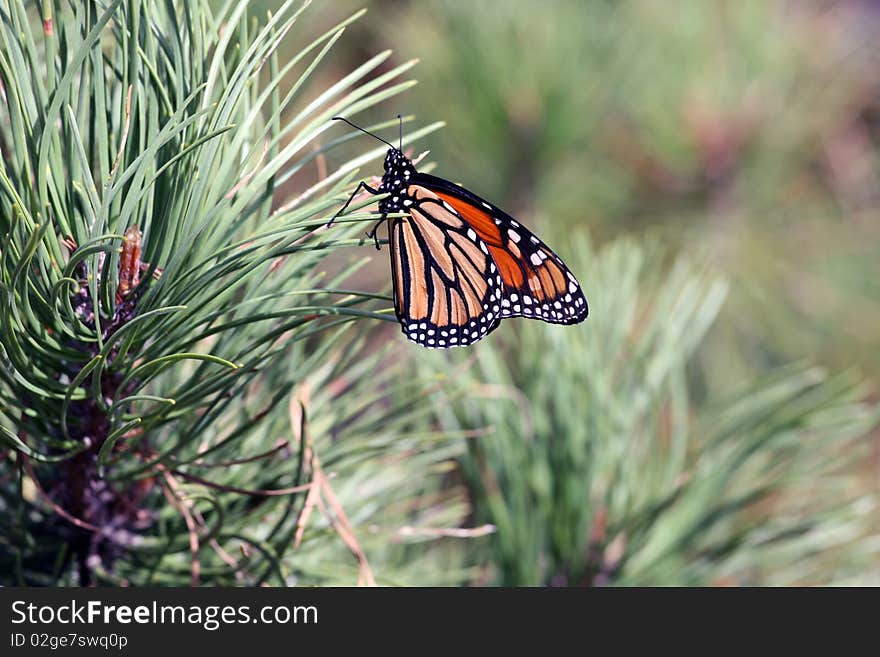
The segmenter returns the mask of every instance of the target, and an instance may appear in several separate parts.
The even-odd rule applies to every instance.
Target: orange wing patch
[[[586,301],[576,279],[557,256],[537,237],[506,214],[479,200],[466,198],[447,190],[440,191],[413,185],[419,189],[420,198],[433,201],[437,207],[452,208],[485,243],[504,284],[505,297],[502,301],[501,317],[523,316],[553,323],[571,324],[582,321],[588,314]]]
[[[415,319],[422,319],[428,315],[428,300],[427,287],[424,275],[424,257],[411,226],[406,223],[401,223],[400,227],[405,245],[409,268],[412,274],[410,278],[410,301],[408,309],[409,316]]]
[[[487,244],[490,248],[494,246],[502,246],[503,242],[500,230],[490,215],[474,206],[463,202],[452,195],[437,192],[436,196],[445,201],[459,213]]]
[[[491,257],[487,246],[465,222],[429,190],[410,188],[423,202],[409,208],[409,217],[391,220],[390,240],[394,287],[395,311],[407,338],[429,348],[444,348],[472,344],[497,327],[501,316],[502,280]]]
[[[522,257],[516,244],[503,238],[499,227],[488,213],[451,195],[438,192],[434,194],[439,200],[446,202],[458,212],[477,233],[486,244],[499,270],[505,285],[510,288],[518,288],[522,286],[525,280],[523,269],[516,259]]]
[[[414,182],[406,188],[402,207],[409,217],[392,220],[392,263],[397,269],[394,278],[397,316],[408,339],[432,349],[469,345],[488,334],[506,317],[525,317],[560,324],[571,324],[583,321],[588,313],[586,300],[576,279],[558,257],[543,242],[508,215],[478,198],[457,194],[454,189],[427,187]]]
[[[437,201],[437,205],[432,210],[432,216],[452,226],[462,224],[455,216],[447,211],[441,204],[445,202],[459,214],[486,244],[504,282],[507,287],[517,288],[523,285],[525,276],[522,268],[515,259],[522,256],[514,243],[504,239],[492,216],[473,205],[463,202],[455,196],[440,192],[435,192],[419,185],[411,185],[407,190],[408,194],[419,200]]]

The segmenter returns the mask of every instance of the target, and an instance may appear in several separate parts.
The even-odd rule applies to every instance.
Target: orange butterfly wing
[[[429,191],[419,186],[409,190],[411,204],[408,208],[409,217],[389,219],[389,238],[392,267],[395,312],[407,338],[427,348],[445,348],[472,344],[496,328],[500,322],[503,282],[490,254],[488,246],[460,216]]]
[[[588,303],[576,278],[558,256],[537,237],[507,214],[468,191],[448,181],[424,174],[418,174],[416,181],[465,220],[485,243],[502,278],[504,290],[500,306],[501,318],[517,316],[540,319],[551,323],[574,324],[583,321],[588,315]]]

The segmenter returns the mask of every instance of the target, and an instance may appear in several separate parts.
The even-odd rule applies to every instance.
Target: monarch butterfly
[[[558,324],[577,324],[588,316],[588,303],[575,276],[549,247],[505,212],[471,192],[447,180],[416,171],[412,161],[402,153],[402,119],[400,148],[341,117],[334,117],[388,145],[381,184],[375,189],[362,180],[346,203],[328,222],[328,226],[345,211],[362,188],[373,195],[388,194],[378,205],[380,219],[368,234],[380,248],[376,231],[391,213],[405,213],[406,217],[390,218],[388,228],[393,281],[393,298],[396,315],[407,339],[429,348],[445,348],[470,345],[492,332],[505,317],[525,317]]]

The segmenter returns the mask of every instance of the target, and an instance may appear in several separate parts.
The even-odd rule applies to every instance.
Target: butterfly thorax
[[[415,168],[410,160],[398,149],[389,149],[386,155],[384,166],[385,172],[378,190],[381,193],[389,193],[388,197],[379,202],[379,211],[383,214],[405,211],[413,202],[406,192],[412,178],[416,173]]]

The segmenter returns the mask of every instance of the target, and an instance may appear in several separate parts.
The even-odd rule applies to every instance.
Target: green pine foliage
[[[426,572],[424,551],[401,568],[383,568],[375,575],[361,545],[376,545],[372,563],[382,565],[412,542],[433,539],[468,511],[458,489],[436,490],[459,445],[423,429],[415,391],[402,391],[392,366],[365,343],[370,325],[357,319],[389,320],[387,298],[345,289],[365,259],[344,255],[339,248],[363,243],[364,212],[349,214],[330,230],[323,227],[346,196],[359,166],[384,154],[376,145],[321,175],[327,156],[360,133],[340,131],[329,117],[357,114],[413,86],[404,76],[413,62],[388,67],[388,51],[371,57],[329,83],[311,83],[360,11],[316,34],[303,3],[288,2],[257,21],[246,3],[169,3],[146,0],[71,3],[46,1],[36,7],[14,0],[0,10],[0,80],[6,102],[0,112],[0,307],[0,440],[0,578],[3,584],[257,584],[395,582],[456,579],[454,556]],[[423,518],[423,498],[444,501],[442,511]],[[294,55],[280,59],[280,44],[293,44]],[[329,267],[318,267],[333,252],[341,254]]]

